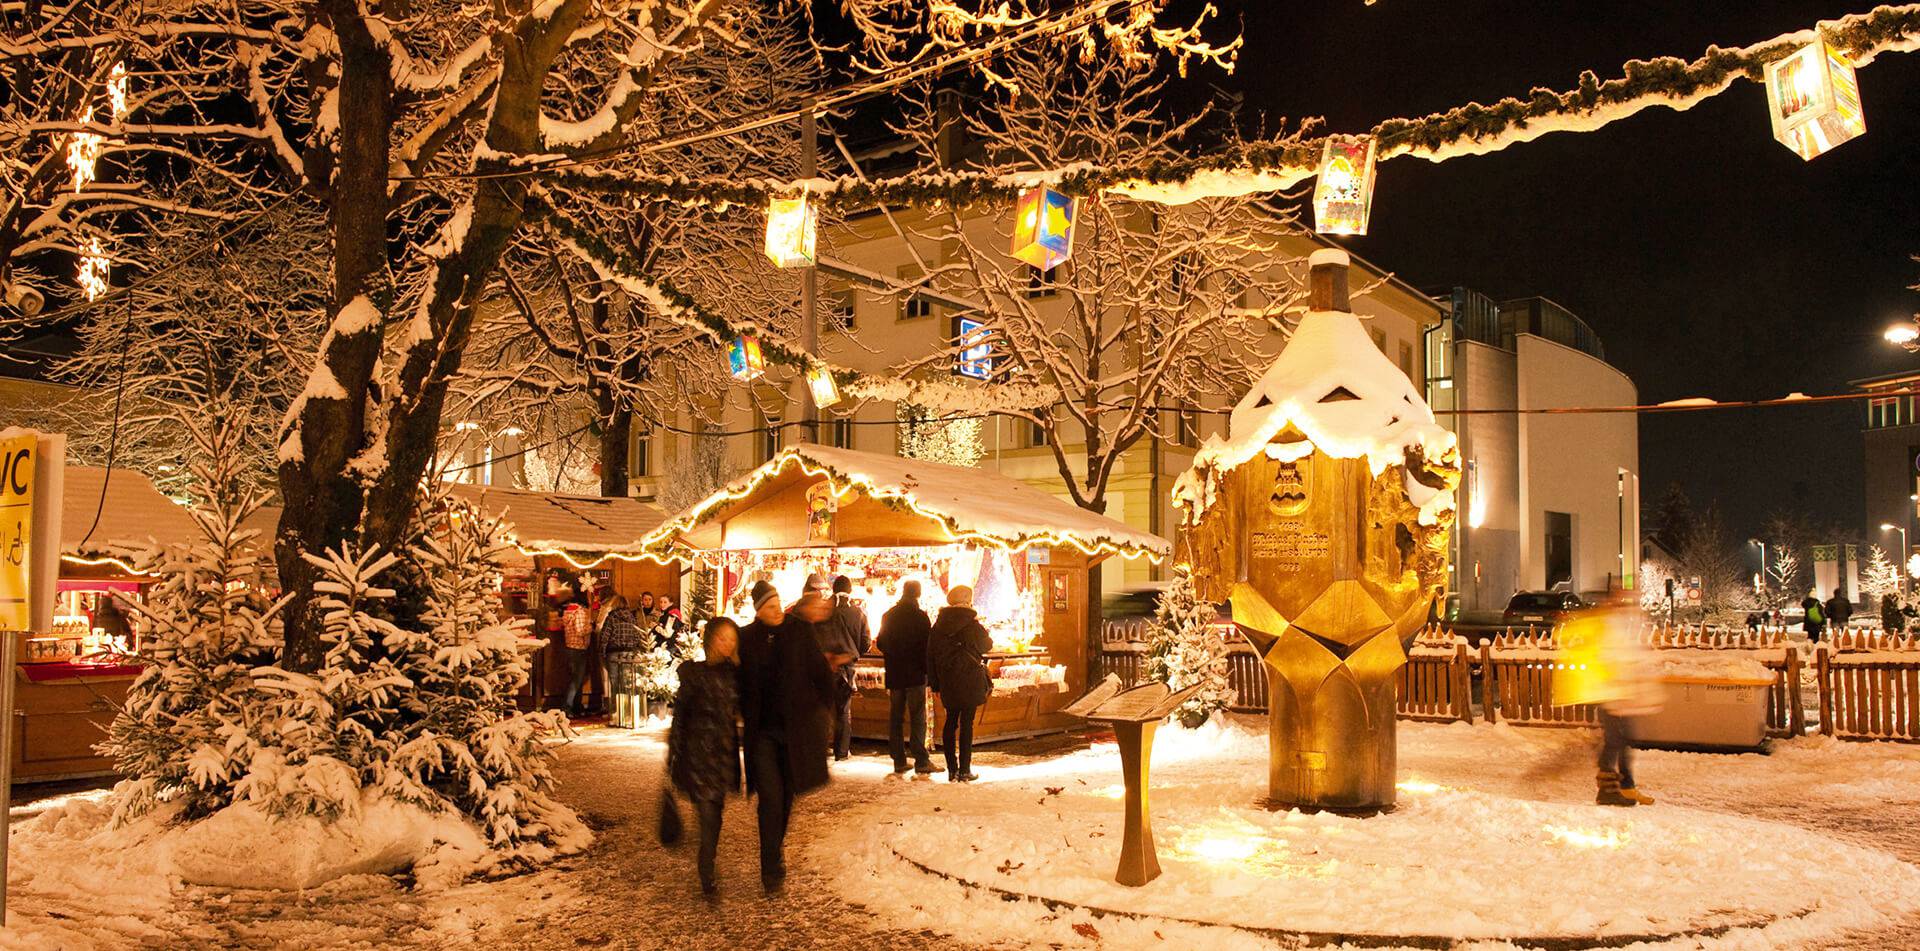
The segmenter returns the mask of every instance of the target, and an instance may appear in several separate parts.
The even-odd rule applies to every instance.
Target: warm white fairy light
[[[116,63],[110,71],[106,87],[112,121],[117,125],[125,120],[128,110],[128,74],[124,64]]]
[[[97,163],[104,149],[105,140],[103,136],[91,132],[77,131],[70,138],[67,150],[67,164],[72,174],[73,191],[77,193],[96,178]],[[83,124],[90,124],[93,120],[93,111],[90,105],[82,114],[79,121]]]
[[[110,270],[110,263],[99,240],[95,238],[89,238],[81,249],[77,277],[78,283],[90,302],[106,292],[109,286]]]

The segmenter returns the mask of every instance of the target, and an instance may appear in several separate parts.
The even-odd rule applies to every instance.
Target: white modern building
[[[1498,303],[1470,289],[1455,288],[1445,297],[1448,318],[1430,339],[1428,393],[1437,410],[1466,408],[1456,419],[1463,470],[1455,562],[1457,606],[1466,611],[1500,610],[1514,591],[1560,589],[1589,594],[1631,587],[1640,563],[1638,426],[1636,413],[1544,413],[1539,410],[1634,406],[1638,401],[1636,386],[1625,374],[1607,363],[1600,339],[1582,319],[1551,301],[1537,296]]]

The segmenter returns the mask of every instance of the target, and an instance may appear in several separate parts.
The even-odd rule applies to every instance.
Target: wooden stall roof
[[[646,554],[645,540],[664,523],[666,512],[656,504],[635,498],[565,495],[457,483],[446,486],[449,493],[493,517],[503,517],[510,524],[515,542],[529,553],[565,553],[575,555],[615,555],[638,556]]]
[[[804,526],[806,486],[830,480],[838,498],[835,544],[848,546],[934,544],[975,539],[1021,549],[1031,545],[1074,548],[1096,558],[1107,555],[1162,557],[1171,550],[1168,541],[1109,517],[1089,512],[1024,482],[985,470],[803,443],[780,451],[772,460],[662,525],[650,538],[650,544],[664,550],[675,543],[702,550],[771,547],[764,532],[729,532],[728,524],[763,505],[783,510],[783,524],[798,516]]]
[[[155,541],[165,544],[202,541],[203,537],[187,510],[161,493],[145,475],[130,469],[114,469],[109,480],[106,468],[68,465],[64,468],[61,527],[61,554],[94,558],[117,553],[128,547],[139,547]],[[97,527],[93,525],[96,511],[100,514]]]

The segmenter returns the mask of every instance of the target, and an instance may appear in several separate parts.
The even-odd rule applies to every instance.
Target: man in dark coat
[[[909,581],[904,583],[901,600],[883,615],[877,644],[884,657],[884,685],[889,694],[889,742],[895,776],[908,772],[906,754],[910,746],[915,774],[926,775],[938,771],[930,761],[926,747],[927,644],[932,625],[928,615],[918,604],[921,588],[919,581]],[[903,742],[903,725],[911,729],[911,744]]]
[[[865,613],[851,601],[851,581],[846,575],[839,575],[832,581],[832,613],[827,622],[816,627],[820,649],[826,654],[850,654],[857,658],[867,652],[872,646],[872,639]],[[850,706],[854,688],[854,667],[850,664],[839,670],[834,696],[834,724],[833,743],[835,761],[849,759],[851,722]]]
[[[1836,634],[1843,633],[1853,612],[1853,607],[1850,601],[1846,596],[1843,589],[1836,588],[1832,597],[1827,601],[1825,613],[1828,622]]]
[[[991,679],[983,657],[991,648],[991,637],[979,621],[972,605],[973,589],[963,585],[948,591],[948,604],[933,623],[929,638],[928,669],[930,687],[939,693],[945,715],[942,744],[950,782],[971,782],[978,778],[970,769],[973,722],[978,709],[991,694]]]
[[[816,646],[814,627],[830,615],[831,603],[816,596],[803,597],[791,613],[781,608],[775,588],[762,580],[751,589],[757,618],[740,630],[740,697],[746,752],[746,777],[749,790],[757,799],[762,882],[768,893],[779,891],[784,882],[784,840],[794,798],[828,783],[827,744],[835,667],[853,660],[842,653],[830,659]]]
[[[684,661],[677,669],[678,684],[668,742],[668,771],[672,784],[686,795],[697,815],[699,827],[698,872],[703,892],[710,897],[716,893],[715,861],[726,796],[740,790],[742,771],[736,721],[739,715],[737,662],[738,628],[730,618],[710,619],[703,634],[705,661]],[[631,613],[622,605],[616,612]]]

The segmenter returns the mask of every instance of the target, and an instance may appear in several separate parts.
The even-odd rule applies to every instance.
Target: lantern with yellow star
[[[1066,261],[1071,255],[1075,212],[1074,198],[1047,186],[1037,186],[1024,193],[1017,202],[1011,250],[1012,256],[1042,270],[1050,269]]]
[[[1315,231],[1325,234],[1365,235],[1367,228],[1375,179],[1375,141],[1370,137],[1336,137],[1327,138],[1318,172],[1314,196]]]
[[[736,379],[744,382],[757,378],[764,372],[765,364],[764,356],[759,342],[756,336],[751,334],[743,334],[736,337],[729,347],[729,364],[731,375]]]
[[[823,364],[816,364],[807,370],[807,382],[815,406],[822,409],[830,407],[840,402],[841,397],[830,370]]]
[[[1773,136],[1807,161],[1865,132],[1866,128],[1854,67],[1845,55],[1824,41],[1817,41],[1765,66],[1765,77]]]
[[[769,202],[765,243],[765,253],[774,264],[783,268],[808,267],[815,263],[817,216],[816,209],[802,196],[795,198],[773,198]]]

